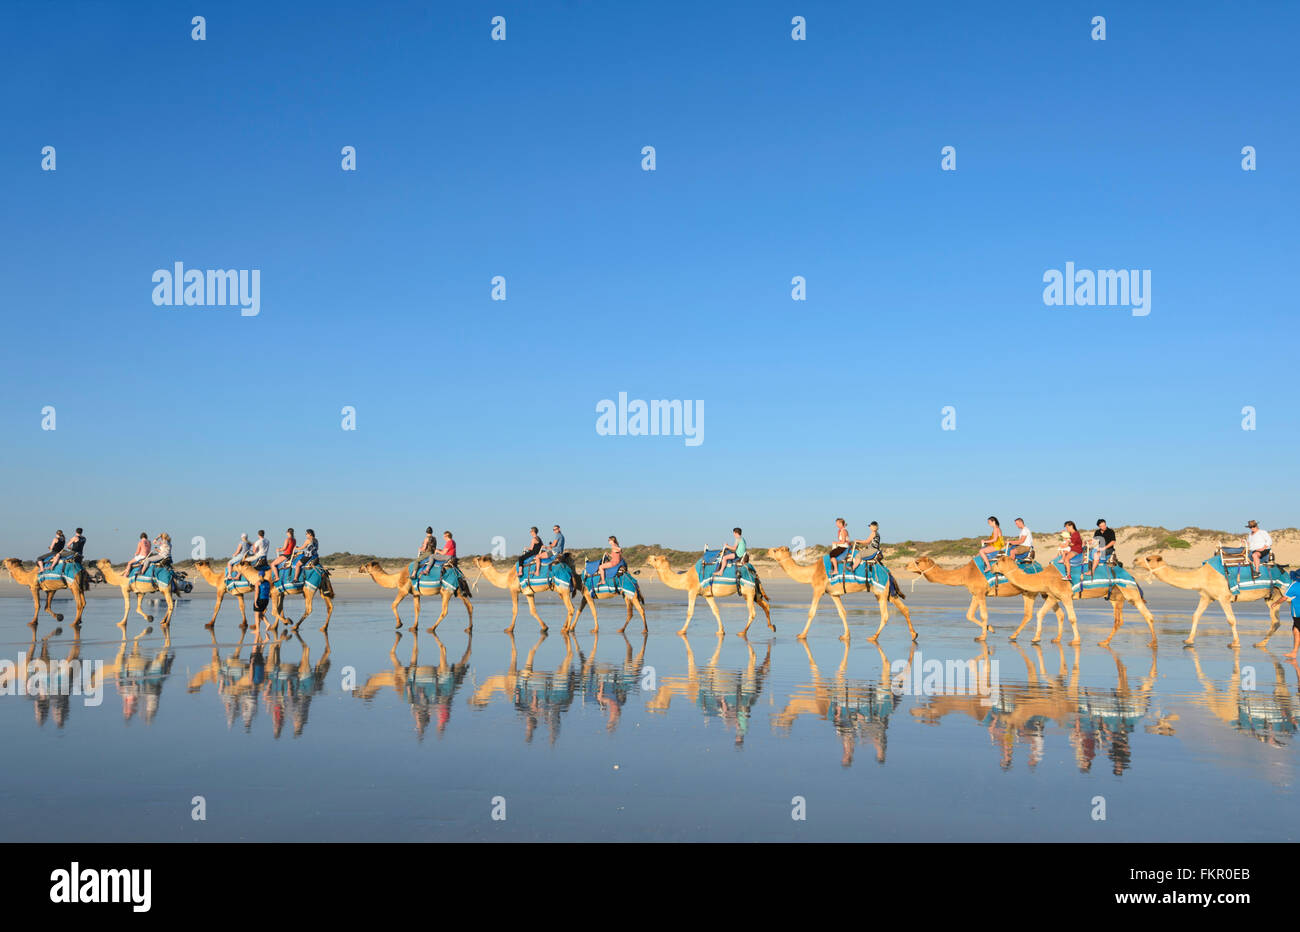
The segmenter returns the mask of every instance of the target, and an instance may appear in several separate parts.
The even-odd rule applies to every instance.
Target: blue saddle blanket
[[[1070,569],[1070,581],[1073,594],[1077,595],[1086,590],[1109,589],[1116,587],[1139,587],[1136,579],[1124,568],[1100,563],[1094,573],[1090,560],[1072,562]],[[1052,561],[1053,572],[1062,573],[1062,563],[1059,557]]]
[[[412,561],[408,566],[408,574],[417,593],[422,594],[431,594],[446,591],[454,593],[460,590],[465,579],[459,568],[451,566],[445,561],[438,561],[427,567],[417,575],[417,565],[425,561]]]
[[[42,570],[38,575],[38,583],[62,580],[65,584],[73,579],[83,571],[82,563],[66,560],[56,566]]]
[[[719,549],[705,552],[701,559],[695,565],[696,573],[706,591],[710,591],[715,587],[729,588],[733,590],[752,587],[758,585],[758,577],[751,564],[738,564],[733,558],[720,574],[717,570],[720,553]]]
[[[321,588],[327,576],[325,569],[318,564],[307,567],[296,580],[295,576],[299,565],[302,561],[304,555],[298,555],[290,564],[283,564],[275,569],[274,585],[277,590],[282,593],[294,594],[302,592],[306,586],[317,590]]]
[[[598,569],[601,561],[589,560],[585,563],[583,580],[585,588],[594,595],[603,595],[616,594],[628,596],[637,596],[639,589],[636,578],[629,572],[625,561],[620,562],[617,566],[608,568],[602,572]]]
[[[990,589],[1003,584],[1009,584],[1008,578],[991,567],[999,557],[1000,553],[982,557],[977,555],[973,560],[984,577]],[[1041,564],[1036,561],[1027,562],[1017,559],[1017,568],[1026,573],[1036,573],[1042,570]]]
[[[137,565],[133,566],[129,576],[130,582],[152,582],[157,585],[160,590],[169,587],[174,577],[173,569],[169,566],[164,566],[152,563],[145,571],[141,572]]]
[[[827,576],[828,583],[832,585],[867,585],[884,589],[889,587],[892,579],[888,570],[881,562],[865,560],[854,568],[850,566],[852,559],[847,552],[838,557],[836,571],[832,573],[830,556],[822,556],[823,568]]]
[[[1290,578],[1283,569],[1275,565],[1261,565],[1258,578],[1252,576],[1252,569],[1251,565],[1239,566],[1224,566],[1221,556],[1217,554],[1205,563],[1224,575],[1228,582],[1230,591],[1235,595],[1245,592],[1278,587],[1284,590],[1290,585]]]
[[[567,586],[572,594],[577,589],[577,578],[567,562],[562,560],[557,562],[551,558],[542,559],[540,569],[535,568],[535,558],[530,558],[523,563],[523,573],[520,577],[520,589],[525,592],[550,588],[553,582],[556,588]]]

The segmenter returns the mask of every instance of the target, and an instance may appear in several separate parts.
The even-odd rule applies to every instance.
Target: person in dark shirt
[[[1092,572],[1096,573],[1099,563],[1110,561],[1114,555],[1114,547],[1116,536],[1113,530],[1108,527],[1105,519],[1097,519],[1097,529],[1094,533],[1094,548],[1092,566]]]
[[[48,551],[36,559],[36,568],[39,573],[43,568],[44,561],[58,556],[64,549],[66,545],[66,539],[63,531],[59,529],[52,540]]]
[[[82,563],[86,539],[83,535],[83,528],[77,527],[74,536],[68,543],[67,546],[57,554],[51,564],[51,569],[68,559],[72,559],[76,563]]]
[[[533,558],[538,557],[543,545],[538,533],[538,528],[534,526],[530,528],[531,541],[529,547],[517,558],[516,565],[516,574],[522,577],[523,573],[523,567],[526,561]],[[541,571],[539,565],[537,571]],[[540,558],[537,562],[540,564]]]

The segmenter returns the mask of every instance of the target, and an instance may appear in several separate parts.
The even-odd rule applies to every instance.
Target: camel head
[[[922,574],[934,568],[936,565],[935,561],[929,557],[922,556],[918,557],[905,567],[906,571],[914,573]]]
[[[770,549],[767,554],[774,559],[786,557],[792,559],[790,549],[786,546],[779,546]]]
[[[657,570],[662,570],[666,572],[670,570],[670,566],[666,557],[661,554],[649,554],[646,559],[648,565]]]
[[[1138,561],[1144,565],[1147,570],[1154,570],[1165,567],[1167,565],[1162,556],[1156,553],[1138,557]]]
[[[478,555],[473,558],[473,563],[481,569],[489,569],[493,568],[493,563],[491,558],[486,555]]]
[[[994,567],[1006,576],[1008,570],[1013,570],[1017,568],[1017,564],[1009,555],[1001,554],[993,562]]]
[[[3,565],[10,570],[22,568],[22,561],[17,558],[8,558],[3,561]]]
[[[376,560],[370,560],[359,565],[358,570],[366,573],[383,572],[383,569],[380,563]]]
[[[210,562],[207,560],[195,560],[193,564],[196,568],[201,567],[206,569],[210,569]]]

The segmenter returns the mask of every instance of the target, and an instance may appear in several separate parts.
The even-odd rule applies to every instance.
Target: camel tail
[[[322,581],[321,592],[327,597],[332,599],[336,596],[332,584],[331,576],[326,572]]]
[[[896,596],[901,600],[905,600],[906,596],[891,573],[889,576],[889,581],[890,597]]]

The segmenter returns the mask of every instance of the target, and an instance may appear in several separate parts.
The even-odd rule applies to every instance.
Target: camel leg
[[[1114,624],[1113,629],[1109,636],[1098,643],[1104,648],[1109,646],[1110,642],[1123,625],[1122,599],[1112,599],[1111,603],[1113,611],[1113,618]]]
[[[1020,625],[1010,638],[1010,642],[1016,642],[1018,637],[1023,629],[1028,623],[1033,615],[1033,605],[1035,597],[1031,594],[1022,596],[1024,608],[1024,614]]]
[[[1158,640],[1155,629],[1154,622],[1154,617],[1150,611],[1141,595],[1137,593],[1133,593],[1130,600],[1142,616],[1144,620],[1148,625],[1151,638],[1148,646],[1154,648],[1158,646]]]
[[[136,613],[145,619],[147,623],[153,623],[153,616],[144,612],[142,609],[142,601],[143,593],[137,592],[136,595]]]
[[[747,633],[754,620],[756,615],[755,602],[755,595],[751,590],[746,590],[744,597],[747,605],[748,614],[747,621],[744,627],[737,635],[741,637],[747,637]]]
[[[1213,599],[1209,594],[1202,592],[1199,599],[1197,607],[1194,611],[1191,626],[1188,637],[1183,642],[1185,646],[1194,646],[1197,626],[1203,614]]]
[[[320,629],[323,632],[327,632],[332,615],[333,603],[333,598],[322,593],[322,598],[326,605],[326,609],[327,613],[325,622]]]
[[[1280,624],[1279,612],[1281,605],[1281,600],[1270,600],[1265,603],[1269,610],[1271,621],[1270,627],[1263,640],[1253,645],[1257,648],[1266,649],[1269,639],[1274,635]]]
[[[1080,640],[1077,628],[1077,619],[1073,607],[1072,601],[1058,600],[1058,604],[1063,604],[1071,625],[1072,631],[1072,641],[1069,642],[1070,646],[1076,646],[1080,644]],[[1060,643],[1063,636],[1063,620],[1058,610],[1057,614],[1058,626],[1058,635],[1051,643]]]
[[[1232,633],[1232,639],[1227,646],[1234,647],[1239,646],[1239,641],[1236,618],[1227,599],[1221,597],[1218,601],[1220,606],[1223,610],[1229,622]]]
[[[809,610],[807,620],[805,627],[801,633],[797,635],[797,639],[805,640],[812,621],[814,618],[821,598],[824,593],[822,589],[814,588],[812,603]]]
[[[73,595],[76,606],[76,610],[73,624],[74,628],[79,628],[82,623],[82,617],[86,603],[86,596],[79,585],[73,591]]]
[[[706,602],[712,611],[717,622],[717,635],[724,635],[725,631],[716,602],[711,595],[704,595]]]
[[[847,643],[851,640],[851,637],[847,623],[847,616],[840,596],[834,593],[827,593],[828,597],[832,600],[833,604],[836,609],[842,623],[842,634],[839,639]]]
[[[213,629],[215,625],[225,594],[225,584],[222,580],[217,587],[217,596],[213,615],[209,622],[204,625],[205,629]],[[241,608],[242,606],[242,596],[241,598]]]
[[[167,608],[165,616],[161,624],[165,628],[169,626],[174,609],[175,603],[170,584],[168,584],[162,589]]]
[[[616,633],[623,634],[630,623],[633,615],[633,599],[625,596],[626,614],[625,624],[622,628],[618,629]]]
[[[63,618],[62,614],[54,612],[51,607],[54,590],[46,590],[45,607],[45,612],[53,616],[57,622],[61,622]]]
[[[972,593],[972,600],[967,613],[967,618],[973,623],[978,624],[981,628],[981,633],[975,640],[984,641],[992,630],[988,624],[987,599],[983,592]],[[975,617],[978,608],[979,620]]]
[[[396,624],[394,628],[398,629],[402,628],[402,623],[398,610],[398,606],[406,596],[407,593],[399,588],[398,594],[391,605],[391,609],[395,617]],[[418,596],[412,595],[414,603],[418,606]]]
[[[530,592],[525,596],[529,612],[537,621],[541,632],[546,632],[548,627],[537,612],[535,602],[535,596]]]
[[[124,602],[124,612],[122,617],[117,626],[121,628],[125,628],[130,609],[130,592],[128,587],[122,587]],[[214,619],[215,621],[215,612]]]
[[[688,590],[688,605],[685,623],[681,629],[676,633],[681,636],[686,635],[693,616],[696,601],[698,594],[698,590]]]
[[[473,626],[473,606],[469,598],[467,598],[462,595],[458,595],[467,611],[468,620],[467,621],[467,627],[463,630],[467,633],[472,632]]]
[[[428,633],[436,634],[437,629],[448,613],[451,597],[451,593],[445,590],[442,593],[442,603],[440,612],[433,626],[427,629]],[[418,630],[418,615],[414,626]]]
[[[643,604],[641,603],[640,599],[636,599],[636,609],[639,613],[643,623],[643,635],[648,634],[648,623]]]
[[[770,603],[764,598],[756,596],[756,604],[761,607],[765,614],[766,624],[771,631],[776,631],[776,626],[771,622],[770,607]]]
[[[888,614],[888,601],[887,590],[877,595],[881,617],[880,625],[874,634],[867,639],[875,643],[887,624]]]
[[[514,630],[518,613],[518,608],[519,592],[515,589],[511,589],[512,615],[510,625],[504,631],[504,633],[511,634]]]
[[[241,621],[240,629],[243,630],[247,628],[248,624],[245,603],[244,595],[237,592],[236,597],[240,609]]]
[[[1036,617],[1036,628],[1034,636],[1031,640],[1031,644],[1036,645],[1041,642],[1041,629],[1044,616],[1051,607],[1055,601],[1052,596],[1047,596]]]
[[[38,618],[40,613],[40,591],[36,585],[33,585],[31,589],[34,603],[34,610],[33,617],[28,624],[29,627],[36,627]]]
[[[595,599],[584,589],[582,592],[583,604],[586,604],[590,609],[594,626],[591,633],[599,633],[599,625]],[[576,618],[573,626],[576,627]],[[629,612],[629,621],[630,619],[630,610]]]
[[[911,640],[915,642],[918,638],[918,633],[912,624],[910,618],[910,612],[906,605],[899,596],[892,596],[889,600],[903,616],[907,624],[911,636]]]

